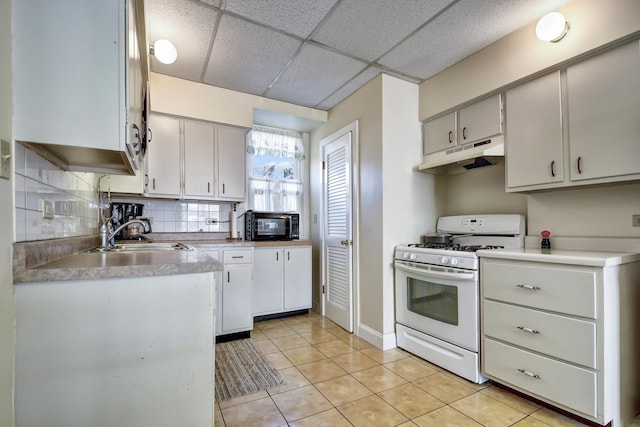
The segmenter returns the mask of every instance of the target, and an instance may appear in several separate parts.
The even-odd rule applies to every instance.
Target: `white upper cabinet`
[[[510,90],[506,94],[506,137],[507,191],[529,191],[561,187],[598,184],[640,179],[640,84],[640,46],[637,40],[593,57],[562,70],[537,79]]]
[[[429,154],[457,146],[456,125],[457,116],[456,112],[452,112],[444,116],[428,121],[423,124],[423,144],[424,154]]]
[[[52,161],[66,169],[123,173],[131,174],[135,173],[135,147],[128,153],[127,144],[135,133],[130,131],[133,124],[140,120],[128,117],[129,100],[127,94],[130,59],[140,68],[139,53],[129,51],[128,39],[136,33],[128,11],[133,5],[127,0],[92,0],[82,1],[60,0],[13,0],[13,46],[14,136],[16,140],[32,144],[36,151],[53,154]],[[136,71],[132,87],[142,87],[135,82],[141,78]]]
[[[206,123],[184,120],[184,194],[185,198],[212,198],[214,193],[214,127]]]
[[[502,123],[502,99],[500,94],[498,94],[468,106],[459,110],[458,129],[458,143],[461,145],[471,142],[477,141],[497,135],[502,134],[503,130]]]
[[[161,197],[178,198],[181,193],[181,161],[180,138],[180,120],[170,117],[155,115],[150,115],[149,122],[150,133],[152,137],[146,158],[147,176],[147,194],[151,196]]]
[[[570,178],[574,181],[610,177],[640,174],[640,41],[634,41],[568,68],[567,73],[569,116],[569,152],[571,161]]]
[[[245,129],[218,126],[210,123],[150,114],[150,131],[151,139],[146,161],[147,172],[146,183],[146,195],[153,197],[161,197],[198,200],[244,201],[246,193]]]
[[[507,187],[512,188],[557,182],[562,182],[564,178],[564,172],[562,128],[561,87],[560,71],[558,71],[506,91],[506,101]]]
[[[216,126],[218,154],[217,170],[218,180],[217,198],[224,200],[243,201],[246,196],[246,145],[245,143],[246,133],[245,129],[220,126]]]
[[[427,121],[423,124],[423,151],[425,155],[441,151],[461,145],[482,140],[501,134],[503,130],[502,109],[502,99],[500,93],[438,118]]]

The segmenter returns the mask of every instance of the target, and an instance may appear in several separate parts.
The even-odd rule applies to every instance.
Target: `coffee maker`
[[[149,219],[142,218],[144,205],[139,203],[113,202],[110,205],[110,213],[112,224],[115,229],[133,219],[138,219],[146,223],[146,227],[141,227],[140,224],[133,224],[120,230],[115,236],[115,240],[148,240],[145,236],[141,235],[151,232],[151,227]]]

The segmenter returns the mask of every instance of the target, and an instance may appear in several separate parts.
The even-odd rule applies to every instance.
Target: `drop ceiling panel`
[[[199,81],[208,52],[217,14],[217,10],[203,3],[180,0],[152,0],[145,3],[147,20],[150,24],[147,28],[147,36],[150,43],[159,39],[169,39],[176,47],[179,56],[174,64],[163,64],[151,57],[151,70],[163,74],[190,80]]]
[[[540,16],[546,12],[560,6],[568,0],[523,0],[519,1],[505,0],[493,0],[489,2],[479,2],[475,0],[462,0],[450,8],[428,25],[410,37],[378,61],[382,65],[422,79],[426,79],[472,54],[531,21],[531,16]]]
[[[298,55],[266,95],[281,100],[307,106],[313,106],[317,104],[343,85],[365,68],[367,64],[314,45],[305,43]]]
[[[208,4],[215,7],[219,7],[221,1],[219,0],[199,0],[202,2],[206,4]]]
[[[221,19],[204,79],[206,83],[234,90],[260,95],[264,92],[300,46],[302,42],[292,37],[268,29],[229,15],[224,15]]]
[[[377,67],[372,66],[367,68],[355,77],[326,98],[315,107],[317,108],[327,110],[343,100],[381,72],[382,70]]]
[[[414,31],[452,1],[450,0],[436,0],[426,1],[404,0],[343,0],[313,36],[313,40],[354,56],[369,61],[375,60]]]
[[[256,22],[275,28],[302,38],[307,38],[336,2],[335,0],[227,0],[225,10],[238,14]]]

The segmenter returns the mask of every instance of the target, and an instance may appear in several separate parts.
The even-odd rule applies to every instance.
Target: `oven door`
[[[479,347],[478,282],[478,272],[454,268],[432,266],[396,260],[395,264],[396,284],[396,321],[403,325],[472,351],[477,352]]]

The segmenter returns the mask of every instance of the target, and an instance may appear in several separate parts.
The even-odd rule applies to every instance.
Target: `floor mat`
[[[284,379],[280,373],[264,356],[258,347],[249,339],[244,339],[216,344],[215,355],[215,387],[216,401],[220,401],[238,397],[285,383]]]

